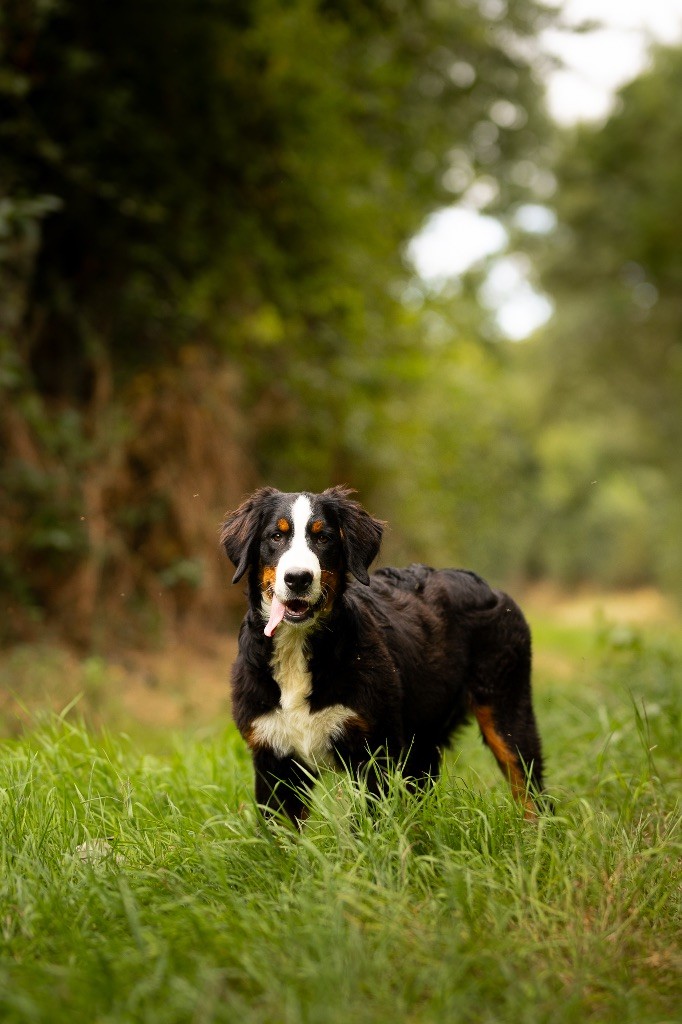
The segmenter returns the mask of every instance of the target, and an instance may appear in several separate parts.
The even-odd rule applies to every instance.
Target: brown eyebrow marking
[[[324,528],[324,524],[322,520],[317,520],[312,523],[311,528],[311,533],[316,534],[321,532]]]
[[[277,522],[277,528],[282,532],[289,532],[290,526],[287,520],[281,517]]]

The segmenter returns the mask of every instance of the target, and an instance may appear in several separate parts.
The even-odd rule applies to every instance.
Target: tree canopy
[[[559,224],[540,260],[542,283],[554,300],[557,312],[537,347],[546,379],[545,419],[542,426],[550,477],[562,477],[563,498],[556,498],[557,523],[573,532],[581,523],[585,564],[572,567],[583,575],[596,570],[620,583],[649,577],[676,586],[680,571],[679,510],[682,505],[682,420],[680,400],[682,393],[682,206],[678,170],[682,156],[682,115],[671,100],[682,85],[682,50],[661,48],[654,52],[651,68],[621,91],[615,111],[604,126],[580,128],[563,136],[556,165],[558,185],[554,202]]]
[[[102,615],[154,635],[166,620],[213,613],[225,604],[224,572],[216,554],[216,522],[256,482],[314,489],[347,481],[392,525],[388,556],[472,565],[495,578],[550,574],[567,582],[591,577],[610,584],[671,579],[680,491],[680,201],[676,170],[682,127],[674,104],[682,68],[679,51],[660,51],[652,70],[622,92],[619,108],[602,128],[561,132],[544,113],[538,33],[556,14],[533,0],[370,0],[169,0],[165,3],[97,0],[6,0],[0,13],[0,588],[6,597],[5,631],[17,636],[46,619],[91,643]],[[456,200],[485,210],[511,225],[524,202],[551,202],[558,228],[534,248],[541,283],[557,306],[550,327],[524,346],[502,342],[479,298],[480,275],[472,273],[435,294],[414,275],[405,248],[431,211]],[[509,229],[514,243],[531,252],[531,240]]]
[[[4,575],[10,594],[38,610],[61,600],[59,581],[74,575],[92,613],[112,565],[129,567],[111,586],[125,593],[153,592],[161,579],[175,595],[206,575],[192,552],[207,542],[184,530],[177,485],[188,457],[207,459],[204,517],[261,477],[284,486],[314,488],[343,478],[365,487],[399,461],[385,433],[396,424],[409,448],[413,415],[395,412],[424,390],[432,362],[421,321],[403,300],[413,274],[403,259],[404,246],[429,212],[484,179],[491,202],[503,211],[530,193],[523,171],[541,146],[543,118],[533,69],[535,33],[547,13],[532,0],[485,4],[377,0],[360,6],[339,0],[170,0],[165,4],[87,0],[11,0],[3,6],[0,90],[0,192],[2,196],[2,363],[5,508]],[[193,445],[175,421],[182,407],[187,424],[203,409]],[[471,347],[472,302],[463,300],[457,318]],[[157,459],[178,464],[162,481]]]

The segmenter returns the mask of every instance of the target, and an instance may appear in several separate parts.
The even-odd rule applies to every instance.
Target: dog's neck
[[[312,690],[312,676],[309,666],[308,642],[317,624],[313,621],[304,625],[280,624],[273,638],[270,665],[273,676],[280,688],[281,695],[279,705],[254,719],[252,726],[252,740],[271,748],[278,757],[290,757],[314,769],[323,764],[335,765],[334,759],[330,756],[335,740],[342,735],[348,722],[357,719],[357,712],[342,704],[336,703],[312,711],[308,699]]]
[[[312,689],[312,678],[308,663],[309,654],[308,641],[316,622],[311,622],[306,629],[306,624],[292,626],[284,622],[278,628],[273,639],[273,651],[270,663],[273,676],[281,691],[280,705],[284,710],[303,706]]]

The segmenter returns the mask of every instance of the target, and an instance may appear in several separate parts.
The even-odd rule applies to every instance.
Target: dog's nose
[[[307,570],[290,570],[285,573],[284,578],[285,584],[293,594],[302,594],[309,588],[313,580],[313,573]]]

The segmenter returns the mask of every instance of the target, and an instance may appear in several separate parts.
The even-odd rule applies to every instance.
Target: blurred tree
[[[56,574],[63,579],[69,565],[97,565],[85,589],[94,595],[105,579],[107,560],[154,546],[153,572],[174,580],[190,556],[187,539],[179,538],[177,495],[168,480],[149,491],[153,460],[134,420],[140,394],[153,392],[163,368],[177,367],[179,382],[190,364],[218,367],[225,358],[236,371],[232,393],[247,418],[223,443],[247,449],[256,475],[288,487],[317,486],[345,478],[366,486],[391,462],[393,404],[401,396],[421,396],[403,429],[457,431],[463,417],[429,419],[429,371],[438,369],[402,301],[413,285],[401,255],[404,245],[434,206],[459,198],[494,211],[508,210],[538,192],[546,127],[540,107],[535,34],[553,15],[534,0],[376,0],[362,5],[341,0],[167,0],[163,3],[97,0],[5,0],[0,13],[0,269],[4,296],[0,316],[5,462],[0,468],[6,490],[5,572],[15,593],[42,608]],[[458,316],[467,322],[464,377],[477,331],[469,302]],[[207,399],[207,430],[225,430],[219,401]],[[222,486],[226,498],[250,483],[247,472]],[[434,407],[444,410],[461,399],[441,388]],[[215,495],[226,472],[212,447],[215,459]],[[456,338],[445,379],[456,377]]]
[[[682,489],[682,204],[679,167],[682,160],[682,113],[672,99],[682,89],[682,49],[657,49],[650,69],[622,90],[614,114],[599,129],[587,125],[564,135],[557,164],[558,189],[553,201],[559,224],[541,258],[542,283],[556,303],[556,314],[532,357],[546,384],[543,463],[553,468],[544,485],[550,529],[544,529],[546,565],[551,568],[550,548],[556,552],[570,536],[572,550],[562,555],[564,574],[595,576],[621,584],[651,579],[679,585],[682,560],[679,538]]]
[[[4,69],[0,179],[6,200],[30,214],[28,203],[49,202],[29,282],[21,349],[40,393],[89,397],[104,359],[120,374],[170,354],[174,346],[208,337],[252,365],[258,386],[302,357],[314,356],[319,366],[377,332],[367,312],[386,316],[386,288],[403,276],[400,248],[434,205],[466,191],[480,177],[500,208],[525,191],[518,164],[537,150],[536,85],[521,45],[537,30],[541,10],[530,0],[483,5],[380,1],[364,5],[309,0],[230,3],[171,0],[163,5],[99,0],[9,0],[3,9]]]

